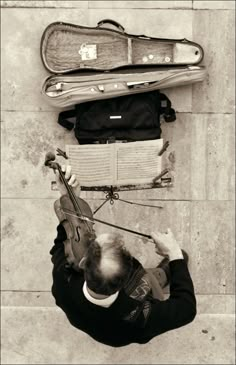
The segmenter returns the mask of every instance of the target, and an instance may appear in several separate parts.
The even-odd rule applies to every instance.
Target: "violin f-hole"
[[[78,241],[79,243],[80,239],[79,227],[76,227],[76,229],[78,237]]]

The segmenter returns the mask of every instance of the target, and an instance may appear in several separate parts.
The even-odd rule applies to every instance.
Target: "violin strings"
[[[66,209],[64,209],[63,212],[67,215],[79,218],[79,219],[90,222],[94,224],[94,222],[89,218],[83,215],[84,216],[79,216],[75,214],[70,213],[68,212],[72,212],[70,210]]]
[[[65,177],[60,167],[58,165],[58,169],[61,177],[66,187],[71,199],[73,204],[76,210],[76,207],[82,216],[83,215],[81,210],[79,206],[75,195],[74,194],[74,193],[72,189],[65,178]],[[87,221],[85,221],[85,225],[86,224],[89,231],[91,232],[91,228],[89,226]]]

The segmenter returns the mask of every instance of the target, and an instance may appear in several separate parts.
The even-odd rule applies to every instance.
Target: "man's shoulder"
[[[123,289],[128,296],[139,301],[143,301],[145,297],[149,294],[151,290],[151,286],[146,272],[142,265],[137,259],[133,258],[133,269],[129,276]]]

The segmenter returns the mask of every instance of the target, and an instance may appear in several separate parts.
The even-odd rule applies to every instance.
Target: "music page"
[[[86,145],[66,145],[66,152],[69,160],[69,164],[71,165],[73,174],[76,174],[78,180],[81,186],[95,186],[112,185],[114,180],[114,166],[115,168],[113,153],[114,155],[114,149],[112,144],[90,144]]]
[[[151,183],[154,178],[161,173],[162,167],[162,157],[158,155],[163,145],[163,139],[157,139],[159,140],[144,141],[128,143],[116,144],[116,166],[115,171],[116,175],[115,177],[117,185],[132,184]]]
[[[72,168],[72,173],[76,174],[77,178],[82,186],[124,185],[129,184],[151,183],[156,176],[161,173],[162,165],[161,167],[162,156],[157,156],[163,145],[163,139],[156,140],[122,143],[99,144],[77,145],[67,145],[66,150],[69,160],[68,161]]]

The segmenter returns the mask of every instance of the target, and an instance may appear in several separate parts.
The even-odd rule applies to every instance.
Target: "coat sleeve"
[[[153,337],[165,332],[185,325],[191,322],[195,317],[197,312],[196,307],[196,301],[193,284],[186,262],[182,259],[170,261],[171,282],[170,280],[170,295],[168,299],[164,301],[160,301],[156,299],[151,299],[149,304],[150,308],[149,312],[145,319],[145,324],[143,327],[143,336],[150,339]]]
[[[50,251],[51,257],[52,255],[51,260],[54,266],[55,271],[56,270],[59,270],[63,265],[63,268],[67,261],[66,260],[64,249],[64,243],[63,243],[67,238],[66,232],[62,224],[59,224],[57,227],[57,236],[54,241],[54,244]]]

